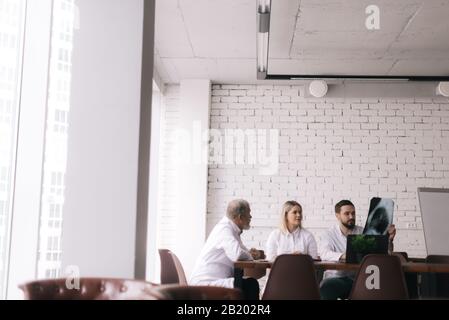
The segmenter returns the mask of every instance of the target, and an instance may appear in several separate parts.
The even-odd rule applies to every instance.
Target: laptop
[[[364,256],[368,254],[388,254],[389,240],[389,235],[367,235],[362,234],[358,235],[347,235],[346,258],[346,263],[360,263]]]
[[[363,234],[359,235],[348,235],[347,239],[346,254],[346,263],[360,263],[364,256],[368,254],[388,254],[389,241],[389,236],[387,232],[388,226],[393,222],[394,200],[387,198],[373,197],[370,202],[369,212],[367,218]]]

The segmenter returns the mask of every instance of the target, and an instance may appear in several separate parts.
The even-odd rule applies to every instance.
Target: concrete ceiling
[[[268,74],[403,75],[448,76],[449,72],[449,0],[319,0],[272,0]],[[262,83],[256,80],[256,0],[157,0],[156,8],[155,66],[164,83],[179,83],[180,79],[207,78],[218,83]],[[368,30],[365,26],[366,15],[365,8],[374,3],[380,8],[380,30]]]

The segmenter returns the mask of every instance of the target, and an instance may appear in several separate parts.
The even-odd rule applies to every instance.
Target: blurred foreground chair
[[[87,278],[79,278],[79,289],[75,288],[71,289],[72,282],[66,283],[67,279],[58,279],[38,280],[25,283],[18,287],[24,292],[25,300],[154,300],[155,298],[152,294],[152,289],[155,285],[146,281],[119,279]]]
[[[416,299],[419,297],[418,282],[418,274],[416,273],[404,273],[404,275],[408,291],[409,297],[411,299]],[[400,259],[401,263],[402,264],[410,262],[408,256],[407,252],[392,252],[392,255],[396,256]]]
[[[180,261],[174,253],[169,250],[165,249],[159,249],[160,260],[161,264],[161,284],[174,284],[187,285],[187,282],[184,270]]]
[[[308,255],[302,255],[286,254],[278,256],[274,262],[270,272],[268,278],[262,298],[262,300],[319,300],[320,298],[319,289],[315,271],[313,259]]]
[[[449,298],[449,274],[426,273],[422,275],[421,290],[421,298],[430,298],[434,299],[443,298]],[[430,263],[449,264],[449,255],[428,255],[426,259],[426,263]]]
[[[409,255],[405,252],[392,252],[391,254],[396,256],[400,259],[401,263],[407,263],[409,261],[408,256]]]
[[[369,254],[363,258],[355,279],[349,299],[358,300],[399,300],[408,299],[408,292],[401,264],[400,258],[394,255]],[[373,287],[366,285],[371,283]]]
[[[163,285],[152,288],[152,296],[156,297],[159,300],[243,300],[243,296],[242,292],[238,289],[228,288],[209,286],[197,286],[175,285]]]

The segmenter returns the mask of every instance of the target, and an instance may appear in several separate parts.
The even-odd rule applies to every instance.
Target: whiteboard
[[[418,188],[418,195],[422,219],[427,252],[428,255],[432,254],[449,255],[449,247],[448,243],[449,233],[449,189],[427,188]]]

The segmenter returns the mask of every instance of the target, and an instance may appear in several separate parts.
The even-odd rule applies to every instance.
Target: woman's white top
[[[298,228],[292,232],[285,232],[280,229],[277,229],[271,232],[266,245],[266,255],[268,260],[274,261],[276,257],[282,254],[289,254],[297,252],[310,255],[312,258],[316,259],[318,255],[317,243],[312,233],[307,230],[303,228]]]

